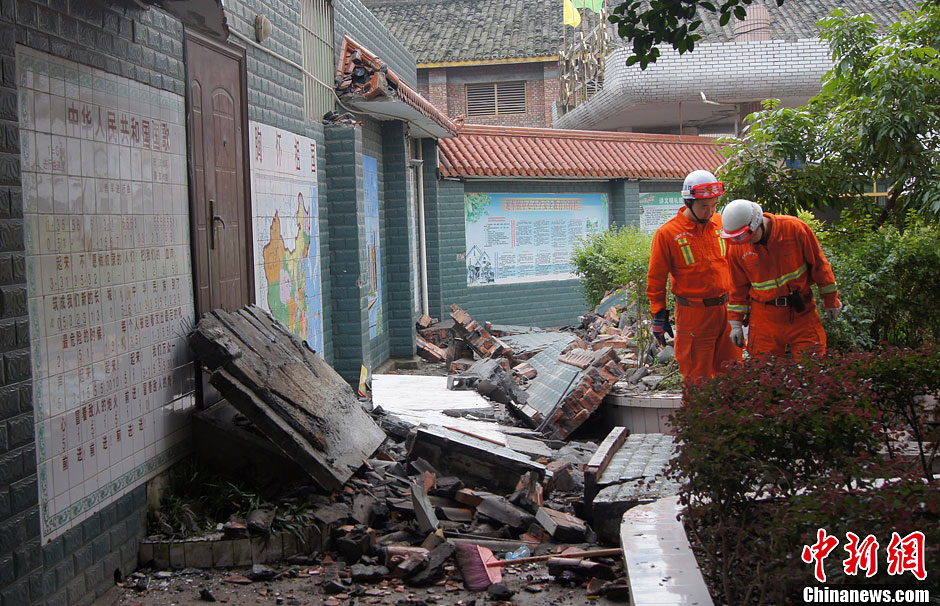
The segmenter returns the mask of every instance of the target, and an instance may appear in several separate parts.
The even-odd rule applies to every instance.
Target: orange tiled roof
[[[459,128],[458,137],[439,140],[440,171],[443,177],[532,177],[577,179],[602,178],[683,179],[690,171],[698,169],[714,170],[724,162],[714,139],[709,137],[531,128],[473,125],[466,125]]]

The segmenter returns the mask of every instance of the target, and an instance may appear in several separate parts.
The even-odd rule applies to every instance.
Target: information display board
[[[591,233],[606,230],[608,226],[608,200],[606,194],[545,194],[467,193],[465,198],[466,252],[467,282],[469,286],[521,283],[573,279],[571,256],[579,240]]]

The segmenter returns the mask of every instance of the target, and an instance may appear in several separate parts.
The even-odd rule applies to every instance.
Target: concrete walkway
[[[621,527],[621,542],[634,606],[714,606],[691,549],[682,524],[677,518],[680,508],[677,497],[671,496],[648,504],[635,507],[625,512]]]

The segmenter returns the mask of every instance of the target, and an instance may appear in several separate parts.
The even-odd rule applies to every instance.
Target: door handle
[[[215,200],[211,197],[209,200],[209,210],[210,220],[209,233],[210,249],[215,249],[215,225],[217,221],[222,224],[223,230],[225,227],[225,223],[223,218],[215,213]]]

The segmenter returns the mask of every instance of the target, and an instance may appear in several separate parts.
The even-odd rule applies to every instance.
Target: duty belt
[[[765,305],[777,307],[786,307],[790,306],[789,300],[789,296],[783,296],[767,301],[760,301]],[[803,301],[808,303],[814,299],[812,293],[802,294]]]
[[[679,305],[701,307],[701,306],[708,307],[722,305],[728,302],[730,294],[726,293],[718,297],[692,300],[676,295],[675,300]]]

